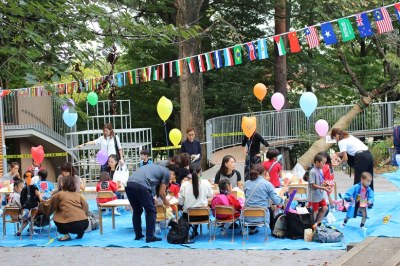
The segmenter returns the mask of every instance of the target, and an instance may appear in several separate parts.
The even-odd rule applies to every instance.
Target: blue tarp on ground
[[[51,235],[51,239],[48,238],[47,227],[43,229],[41,235],[34,235],[31,241],[28,234],[25,229],[22,241],[13,235],[14,229],[12,224],[7,225],[7,230],[8,234],[0,242],[0,246],[14,247],[35,246],[40,247],[73,246],[114,247],[146,247],[188,249],[221,249],[226,250],[230,249],[279,250],[289,249],[294,250],[308,249],[313,250],[321,250],[344,249],[349,242],[360,242],[368,236],[400,237],[400,230],[394,230],[400,222],[400,208],[398,202],[400,195],[398,192],[387,192],[383,193],[375,193],[375,204],[373,209],[368,210],[368,218],[366,224],[369,230],[365,231],[359,228],[361,217],[350,219],[345,229],[339,227],[345,216],[345,213],[337,211],[333,213],[337,220],[333,225],[343,232],[345,236],[344,243],[321,244],[314,242],[306,242],[303,240],[277,239],[271,236],[269,231],[269,237],[267,243],[264,243],[263,236],[263,227],[258,234],[250,236],[243,245],[240,229],[236,229],[235,242],[231,243],[231,231],[229,230],[227,236],[222,236],[217,233],[216,240],[209,242],[207,226],[203,226],[203,235],[196,237],[196,243],[188,245],[174,245],[168,244],[166,240],[147,244],[143,239],[135,242],[132,225],[131,214],[129,211],[123,211],[121,216],[116,216],[116,229],[112,230],[111,219],[111,215],[105,216],[103,221],[104,234],[100,235],[99,230],[93,231],[84,235],[84,239],[65,242],[58,242],[55,235],[55,225],[52,226]],[[90,210],[96,210],[95,202],[90,200]],[[391,215],[389,222],[384,225],[383,218],[388,215]],[[160,237],[163,237],[163,233],[161,233]]]

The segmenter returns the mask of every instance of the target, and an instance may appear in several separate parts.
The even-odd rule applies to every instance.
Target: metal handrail
[[[283,142],[285,141],[290,142],[297,141],[301,142],[310,141],[317,138],[314,127],[315,122],[319,119],[325,119],[331,127],[341,117],[345,115],[352,109],[354,105],[343,105],[341,106],[326,106],[317,108],[308,120],[300,108],[283,110],[279,112],[273,111],[267,111],[251,113],[245,113],[216,117],[206,121],[206,141],[211,144],[207,146],[207,157],[210,159],[213,153],[218,150],[240,144],[243,138],[241,126],[242,117],[251,115],[257,117],[257,132],[261,134],[267,141],[274,142],[278,141]],[[390,102],[376,103],[372,104],[356,117],[350,124],[348,128],[349,132],[368,132],[375,131],[378,135],[378,132],[391,130],[394,125],[395,106],[400,103],[400,101]]]

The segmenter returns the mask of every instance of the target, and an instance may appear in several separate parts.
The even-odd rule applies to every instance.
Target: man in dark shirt
[[[196,169],[200,168],[201,160],[201,147],[200,142],[194,139],[195,137],[195,130],[192,126],[187,129],[187,138],[186,140],[182,142],[181,149],[181,153],[188,153],[191,157],[191,161],[192,167]]]
[[[245,135],[242,141],[242,147],[244,148],[244,152],[246,156],[244,173],[245,175],[245,181],[249,180],[249,175],[252,164],[253,165],[261,162],[260,144],[262,143],[265,147],[269,146],[268,142],[258,133],[254,132],[252,136],[249,138]]]
[[[173,165],[167,165],[167,167],[163,167],[155,164],[148,164],[140,168],[129,177],[125,190],[129,201],[133,210],[133,214],[132,218],[135,234],[136,235],[135,240],[139,240],[145,236],[142,234],[141,217],[144,208],[146,215],[146,243],[163,240],[155,236],[154,234],[156,219],[156,209],[154,199],[155,191],[156,187],[159,187],[159,196],[162,200],[165,206],[168,207],[169,203],[166,198],[166,191],[167,185],[169,185],[171,173],[173,174],[177,166]]]

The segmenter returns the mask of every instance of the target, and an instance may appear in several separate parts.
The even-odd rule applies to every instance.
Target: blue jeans
[[[143,186],[133,182],[128,182],[125,189],[128,199],[133,210],[132,220],[135,233],[136,237],[142,236],[141,217],[144,208],[146,215],[146,238],[150,238],[154,236],[155,227],[156,219],[156,209],[154,201],[151,190]]]

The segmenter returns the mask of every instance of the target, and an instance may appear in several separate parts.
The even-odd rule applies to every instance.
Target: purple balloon
[[[67,103],[61,106],[61,109],[64,111],[68,109],[69,109],[70,106],[75,106],[75,103],[73,99],[72,98],[68,98]],[[69,106],[68,104],[69,101]]]
[[[100,150],[96,155],[96,159],[99,164],[102,165],[106,164],[108,160],[108,155],[106,151],[102,150]]]

